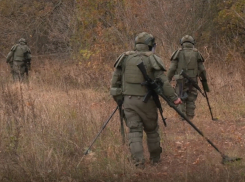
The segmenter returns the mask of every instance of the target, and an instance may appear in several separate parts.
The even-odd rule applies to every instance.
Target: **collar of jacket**
[[[149,51],[149,46],[144,44],[136,44],[135,49],[137,51],[144,52]]]
[[[194,48],[194,45],[192,43],[186,42],[184,44],[183,42],[182,48]]]

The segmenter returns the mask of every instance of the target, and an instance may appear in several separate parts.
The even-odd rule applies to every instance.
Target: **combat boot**
[[[159,146],[159,150],[152,152],[150,152],[150,162],[153,166],[154,165],[160,162],[160,155],[162,152],[162,148],[160,147]]]
[[[188,118],[186,119],[193,120],[194,116],[187,115],[186,117]]]

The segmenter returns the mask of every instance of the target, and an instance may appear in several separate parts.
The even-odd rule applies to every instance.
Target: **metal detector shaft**
[[[221,155],[222,159],[222,164],[229,163],[229,162],[233,162],[241,160],[243,158],[235,157],[229,157],[227,156],[218,149],[207,137],[205,137],[203,133],[188,119],[179,109],[175,107],[175,105],[171,102],[162,94],[163,95],[161,95],[168,104],[171,107],[180,115],[196,130],[199,134],[205,138],[208,143]]]
[[[197,82],[187,75],[184,71],[183,69],[180,73],[180,75],[181,75],[189,81],[193,86],[194,87],[206,98],[209,109],[212,119],[213,120],[217,120],[217,118],[214,118],[212,112],[208,97],[206,92],[203,86],[204,94],[201,89],[198,85]]]
[[[205,90],[204,89],[205,98],[206,98],[209,109],[212,119],[212,120],[216,120],[218,118],[214,118],[212,112],[211,108],[207,94]]]
[[[88,148],[84,154],[85,155],[89,154],[88,153],[88,152],[92,146],[99,136],[110,120],[117,110],[118,110],[119,106],[117,106],[115,110],[113,112],[109,118],[104,124],[99,132],[92,142],[90,146]]]
[[[120,130],[122,138],[122,143],[125,144],[125,140],[124,125],[123,121],[124,117],[124,112],[122,108],[122,104],[120,107],[119,105],[119,109],[120,121]]]
[[[173,104],[175,103],[170,102],[168,98],[165,95],[161,94],[160,96],[167,102],[169,106],[173,108],[181,117],[185,119],[188,123],[189,124],[202,136],[206,139],[206,140],[215,150],[221,154],[222,158],[225,156],[210,140],[206,137],[204,135],[189,119]]]

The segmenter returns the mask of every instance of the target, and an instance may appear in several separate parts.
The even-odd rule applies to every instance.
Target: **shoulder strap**
[[[123,53],[117,58],[117,59],[115,63],[114,64],[115,69],[116,68],[121,65],[121,62],[124,58],[125,57],[136,53],[136,51],[128,51]]]
[[[171,61],[177,59],[178,56],[180,51],[183,49],[181,48],[180,48],[177,50],[172,54],[170,59]]]
[[[148,58],[150,58],[150,62],[151,62],[153,68],[157,70],[159,70],[166,71],[165,67],[163,63],[162,59],[154,54],[153,55]]]
[[[20,45],[19,44],[15,44],[17,45],[12,46],[11,51],[14,52],[15,52],[16,48]]]

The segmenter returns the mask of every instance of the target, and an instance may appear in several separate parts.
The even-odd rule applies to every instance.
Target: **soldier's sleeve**
[[[13,51],[10,51],[7,56],[6,59],[6,63],[9,63],[13,60],[11,60],[13,56]]]
[[[176,60],[172,60],[170,64],[169,71],[168,69],[167,76],[169,82],[170,82],[175,74],[176,71],[178,66],[178,61]]]
[[[198,59],[198,69],[199,77],[202,79],[200,80],[206,81],[207,79],[206,74],[206,70],[204,64],[204,59],[200,52],[198,50],[198,57],[197,55]]]
[[[202,79],[200,80],[207,81],[206,70],[204,65],[203,62],[198,62],[198,67],[199,77]]]
[[[122,94],[122,67],[123,61],[126,57],[126,54],[124,53],[120,55],[114,64],[114,72],[112,74],[111,85],[110,89],[110,93],[112,96],[116,96]]]
[[[157,56],[154,54],[151,56],[150,57],[150,61],[153,69],[156,70],[166,71],[164,64],[161,58]]]
[[[8,54],[6,58],[6,62],[8,63],[12,61],[13,60],[11,60],[18,45],[17,43],[16,45],[12,46],[11,50]]]
[[[161,79],[163,83],[163,94],[168,97],[171,101],[174,101],[178,99],[178,98],[177,94],[176,94],[174,89],[169,82],[167,77],[164,73],[161,75]]]
[[[177,50],[171,55],[170,61],[171,61],[169,69],[167,75],[169,82],[170,82],[175,74],[176,71],[178,66],[178,57],[181,50],[181,48]]]
[[[198,62],[204,62],[204,59],[202,55],[198,50],[197,53],[198,54],[197,57]]]
[[[31,51],[29,47],[27,46],[26,45],[26,49],[24,54],[26,55],[24,55],[26,60],[29,62],[31,62]]]
[[[154,77],[160,79],[163,84],[163,94],[168,97],[171,101],[174,101],[178,99],[177,94],[176,94],[174,89],[173,88],[170,84],[167,77],[164,73],[165,69],[165,67],[162,60],[161,59],[161,58],[155,56],[155,58],[157,58],[155,63],[157,64],[154,64],[153,64],[151,60],[151,64],[156,66],[156,67],[153,66],[154,70]],[[155,65],[159,65],[157,66]]]

